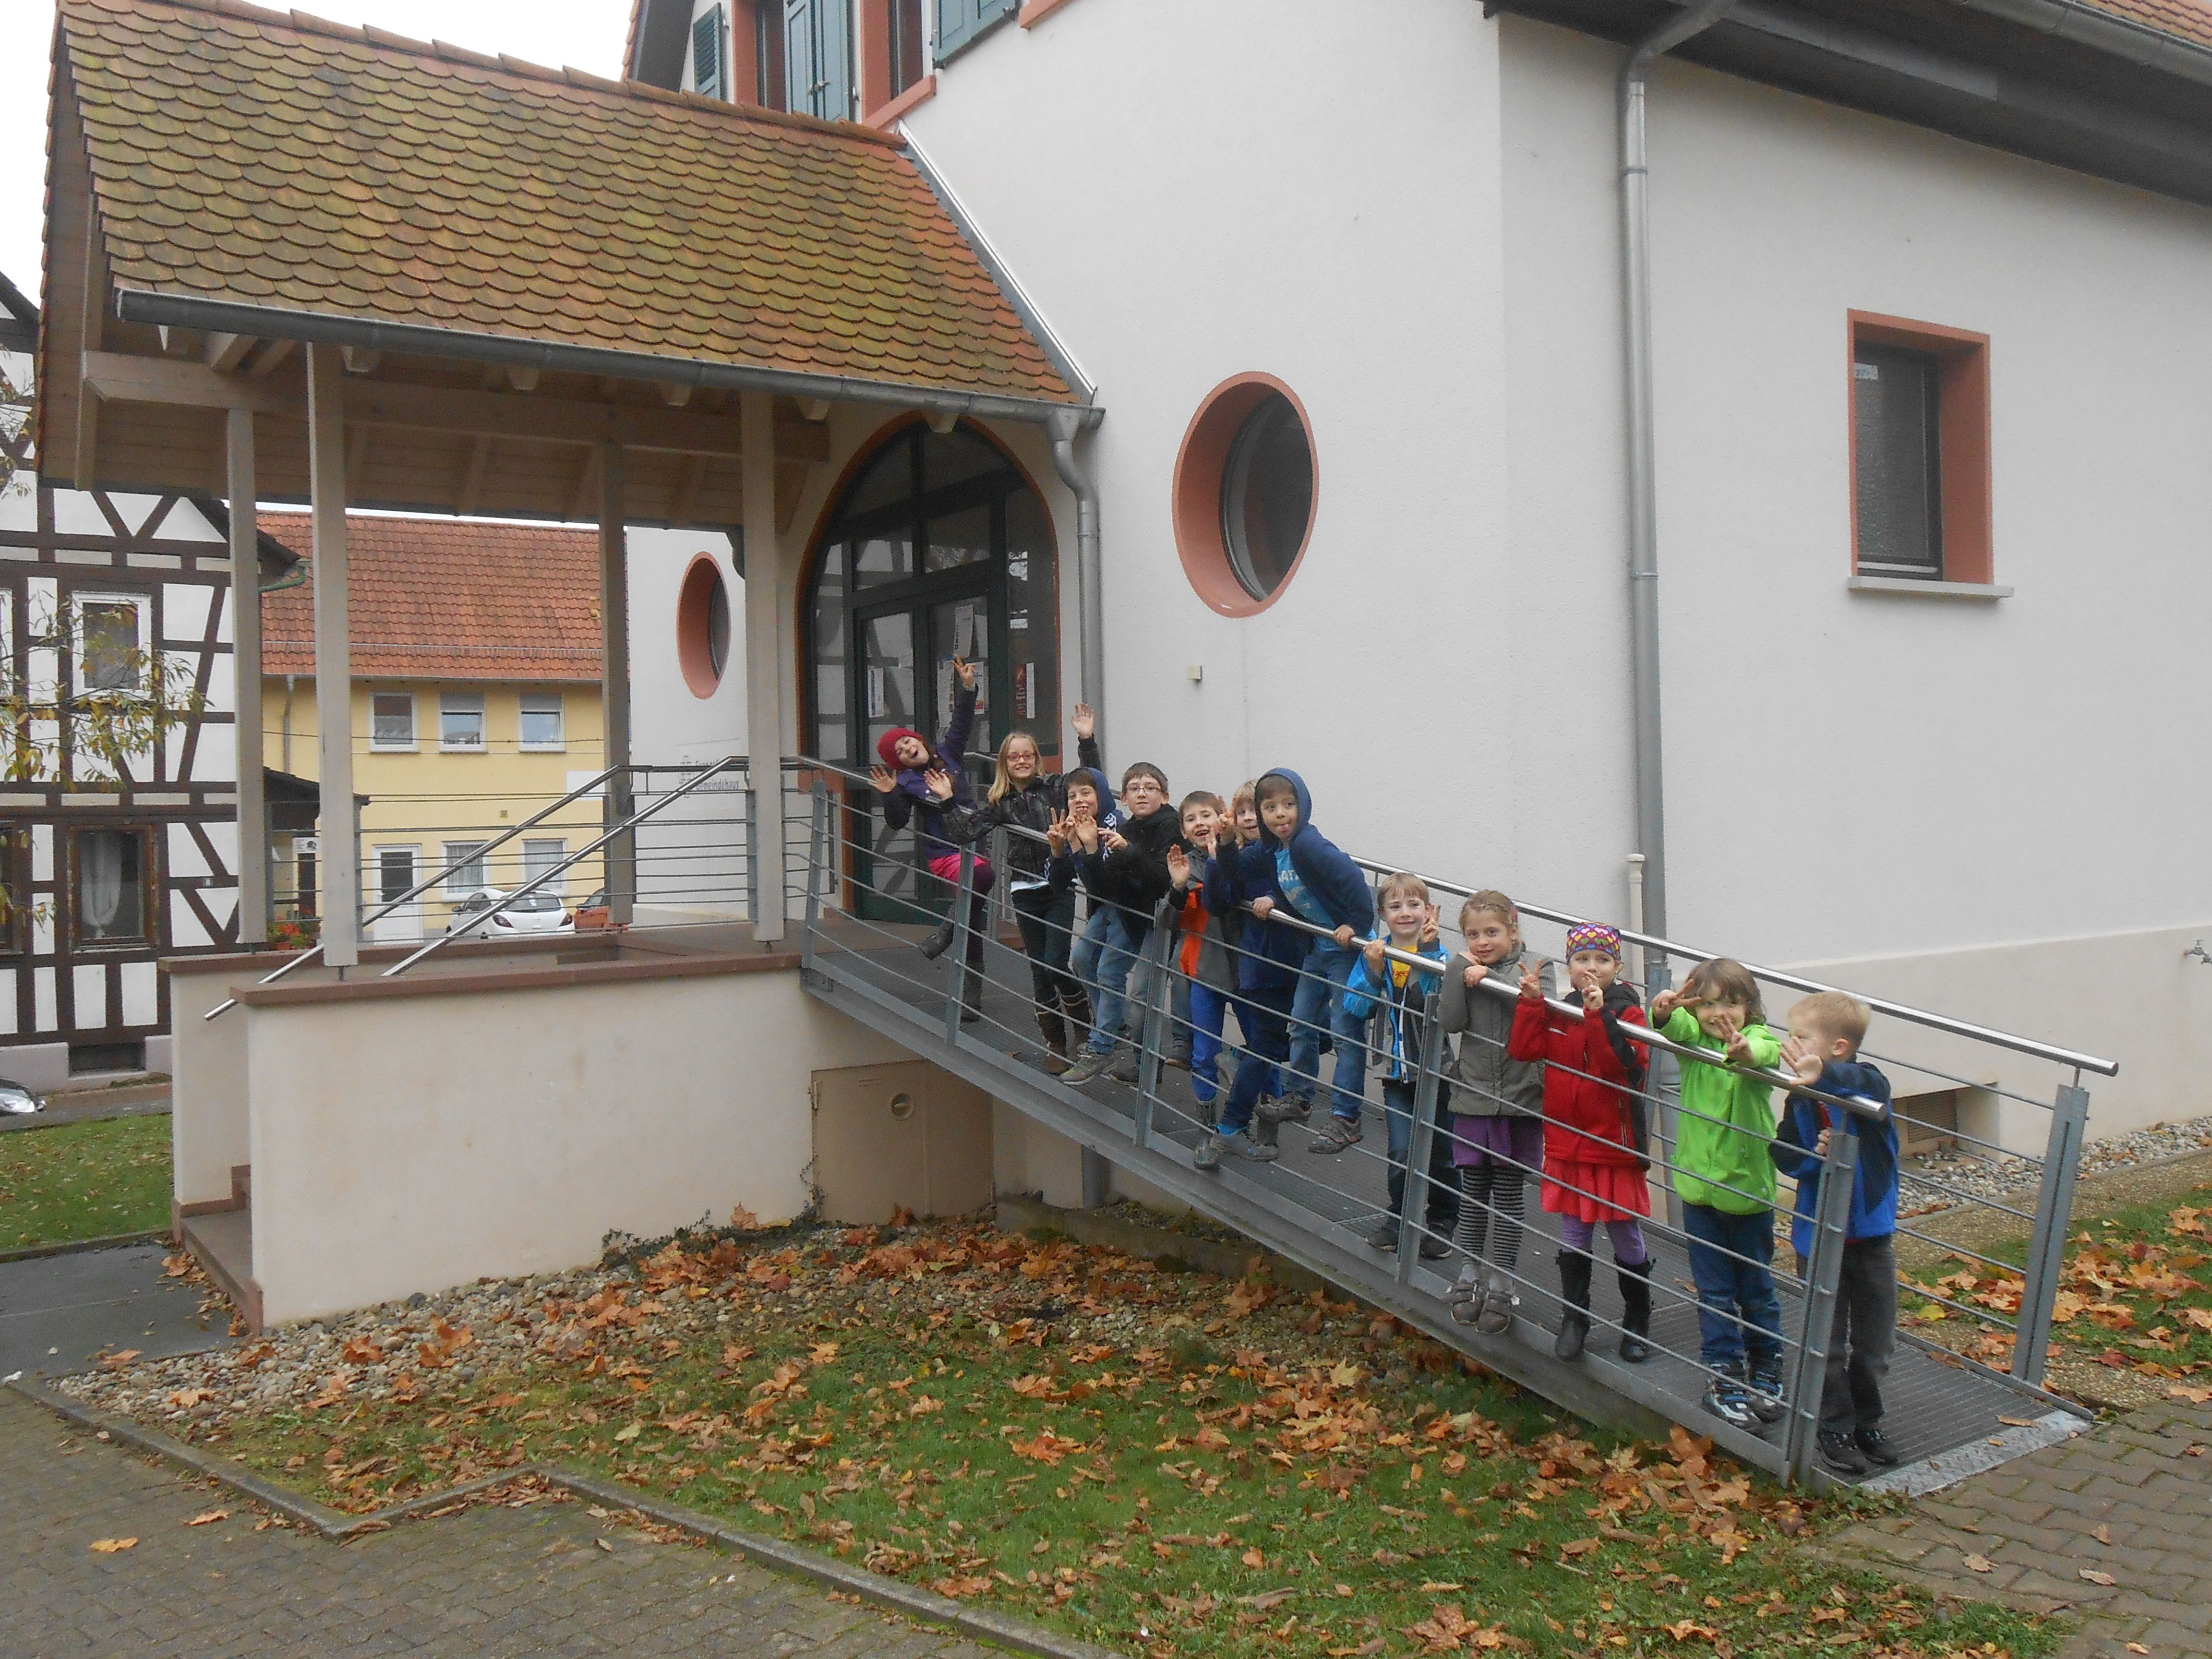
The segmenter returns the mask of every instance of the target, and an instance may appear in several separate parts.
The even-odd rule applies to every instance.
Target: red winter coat
[[[1517,1003],[1507,1050],[1512,1060],[1547,1062],[1544,1096],[1544,1158],[1547,1169],[1560,1162],[1647,1168],[1644,1104],[1629,1086],[1629,1073],[1600,1018],[1576,1019],[1557,1012],[1541,1002],[1522,1000]],[[1616,1019],[1646,1024],[1643,1011],[1630,995],[1613,1010]]]

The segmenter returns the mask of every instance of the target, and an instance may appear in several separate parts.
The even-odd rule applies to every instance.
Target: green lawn
[[[0,1134],[0,1251],[147,1231],[169,1223],[172,1188],[170,1118],[156,1114]]]
[[[1389,1656],[1516,1649],[1547,1654],[1731,1656],[1838,1650],[1868,1656],[2039,1655],[2056,1632],[1996,1607],[1950,1604],[1826,1563],[1805,1547],[1841,1513],[1754,1481],[1686,1434],[1658,1445],[1595,1432],[1367,1310],[986,1231],[936,1225],[894,1236],[820,1230],[789,1243],[662,1254],[596,1296],[511,1301],[480,1340],[424,1309],[372,1335],[367,1322],[340,1329],[343,1364],[326,1378],[327,1355],[279,1407],[169,1426],[356,1511],[532,1458],[601,1471],[647,1492],[1152,1659],[1186,1656]],[[242,1385],[289,1368],[282,1336],[237,1355]]]

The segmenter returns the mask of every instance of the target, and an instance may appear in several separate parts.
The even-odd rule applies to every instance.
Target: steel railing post
[[[822,898],[822,886],[828,854],[829,796],[826,782],[817,778],[813,787],[806,888],[805,935],[802,946],[804,968],[811,971],[816,963]]]
[[[1839,1119],[1831,1132],[1829,1147],[1820,1172],[1812,1260],[1806,1264],[1807,1288],[1796,1352],[1786,1380],[1787,1422],[1784,1462],[1792,1480],[1802,1485],[1812,1474],[1838,1292],[1841,1275],[1859,1147],[1858,1136],[1845,1129]]]
[[[2074,1083],[2060,1086],[2056,1092],[2014,1340],[2012,1374],[2023,1382],[2040,1386],[2056,1298],[2063,1274],[2066,1242],[2086,1129],[2089,1097],[2080,1085],[2078,1072]]]
[[[1174,915],[1164,902],[1155,908],[1153,922],[1144,947],[1144,961],[1148,969],[1146,1001],[1139,1028],[1139,1098],[1133,1113],[1133,1133],[1139,1146],[1151,1146],[1154,1102],[1163,1064],[1162,1033],[1173,1002],[1168,969],[1176,929],[1163,915]]]
[[[1441,991],[1431,991],[1424,1000],[1419,1061],[1406,1165],[1401,1182],[1402,1199],[1395,1274],[1400,1284],[1408,1284],[1416,1267],[1431,1198],[1428,1173],[1436,1130],[1435,1121],[1440,1091],[1443,1034],[1440,1017]],[[1382,1017],[1394,1018],[1386,1006]]]
[[[745,871],[744,879],[748,921],[757,925],[762,917],[758,834],[757,785],[749,769],[744,793],[742,831]]]
[[[972,848],[961,850],[959,875],[954,898],[952,951],[956,957],[948,991],[945,1020],[946,1039],[957,1042],[968,976],[968,937],[971,931],[969,925],[969,907],[973,897],[976,858]]]

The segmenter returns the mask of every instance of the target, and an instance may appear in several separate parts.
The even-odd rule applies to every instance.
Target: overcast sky
[[[309,0],[301,9],[339,21],[370,24],[415,39],[442,39],[480,52],[501,52],[550,66],[574,66],[608,76],[618,75],[631,0]],[[9,159],[0,173],[0,269],[35,300],[39,295],[52,0],[0,0],[6,26],[0,32],[0,155]]]

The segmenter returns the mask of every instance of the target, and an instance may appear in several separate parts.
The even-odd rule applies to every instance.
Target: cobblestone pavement
[[[2039,1611],[2063,1606],[2083,1626],[2062,1651],[2069,1659],[2130,1659],[2146,1650],[2158,1659],[2212,1655],[2212,1410],[2168,1405],[2143,1410],[1921,1499],[1908,1511],[1866,1522],[1839,1535],[1832,1547],[1891,1574],[1962,1595],[2007,1600]],[[2109,1586],[2081,1576],[2084,1571],[2112,1577]]]
[[[21,1659],[125,1653],[216,1659],[257,1654],[464,1656],[726,1655],[773,1659],[987,1659],[988,1650],[865,1607],[831,1601],[823,1589],[769,1572],[710,1548],[653,1542],[610,1521],[596,1521],[582,1502],[468,1510],[453,1516],[404,1523],[342,1547],[289,1528],[257,1531],[252,1506],[125,1450],[77,1435],[33,1402],[0,1392],[0,1655]],[[130,1549],[100,1553],[93,1543],[131,1536]],[[217,1508],[230,1518],[196,1527],[187,1522]]]

